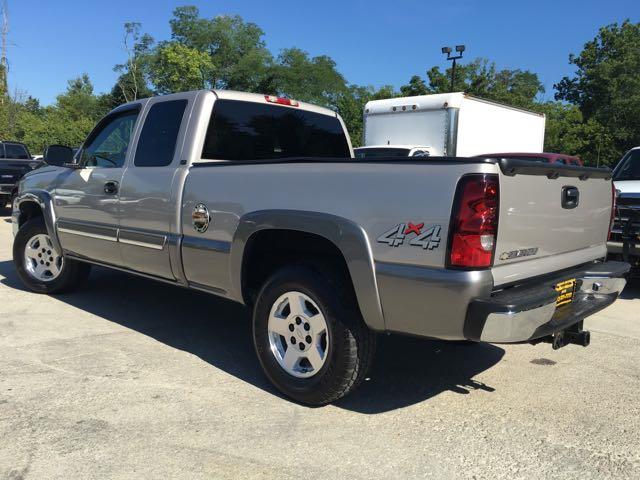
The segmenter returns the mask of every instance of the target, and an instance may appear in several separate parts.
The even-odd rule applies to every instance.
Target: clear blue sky
[[[9,78],[10,88],[18,88],[48,104],[65,89],[67,80],[85,72],[89,74],[97,92],[109,91],[116,77],[111,67],[125,58],[122,43],[123,24],[128,21],[142,22],[143,30],[159,41],[170,37],[169,22],[174,7],[181,5],[198,5],[203,16],[209,17],[221,14],[237,14],[263,28],[268,48],[275,54],[282,48],[294,46],[304,49],[314,55],[327,54],[336,61],[339,69],[349,82],[379,86],[385,84],[402,85],[415,73],[425,76],[426,69],[434,65],[446,66],[439,48],[444,45],[466,44],[465,58],[485,57],[495,61],[499,67],[528,69],[539,74],[547,89],[546,98],[553,99],[553,84],[573,70],[568,63],[569,52],[578,53],[585,42],[595,36],[600,26],[630,18],[636,22],[640,20],[640,0],[535,0],[504,1],[354,0],[328,0],[316,1],[294,0],[197,1],[139,0],[8,0],[10,21]]]

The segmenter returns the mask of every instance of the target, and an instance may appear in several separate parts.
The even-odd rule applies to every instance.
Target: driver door
[[[129,149],[135,130],[141,105],[133,105],[123,110],[119,110],[105,117],[90,134],[77,156],[80,168],[67,170],[60,175],[54,194],[54,201],[59,239],[63,249],[76,255],[112,265],[123,265],[117,241],[117,232],[119,221],[119,191],[126,161],[130,153]]]

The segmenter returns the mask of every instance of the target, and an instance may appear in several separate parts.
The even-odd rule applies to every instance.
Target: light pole
[[[456,65],[456,60],[460,59],[464,56],[462,55],[465,50],[465,45],[458,45],[454,47],[457,53],[456,57],[451,55],[452,49],[449,47],[442,47],[441,52],[447,55],[447,60],[452,60],[453,62],[451,76],[451,82],[450,91],[453,92],[454,86],[455,75]]]

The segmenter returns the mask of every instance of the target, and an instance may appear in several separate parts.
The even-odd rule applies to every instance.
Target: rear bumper
[[[611,261],[598,263],[586,267],[574,269],[497,292],[486,298],[477,298],[471,301],[467,310],[464,329],[464,337],[471,340],[495,343],[517,343],[535,340],[561,331],[608,306],[616,300],[626,283],[624,278],[630,267],[628,263]],[[558,294],[554,288],[557,283],[572,278],[576,278],[576,287],[573,302],[557,307],[555,305]]]

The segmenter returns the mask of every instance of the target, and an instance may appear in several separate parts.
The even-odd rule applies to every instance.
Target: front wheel
[[[263,286],[254,309],[253,322],[254,343],[259,360],[267,376],[276,387],[287,396],[299,402],[310,405],[322,405],[337,400],[356,388],[363,380],[372,361],[375,345],[375,335],[363,322],[352,291],[339,274],[305,266],[290,266],[277,271]]]
[[[60,293],[72,290],[86,279],[90,271],[90,265],[66,258],[54,247],[43,220],[40,216],[26,222],[19,230],[14,240],[13,251],[13,260],[19,277],[25,286],[36,293]]]

